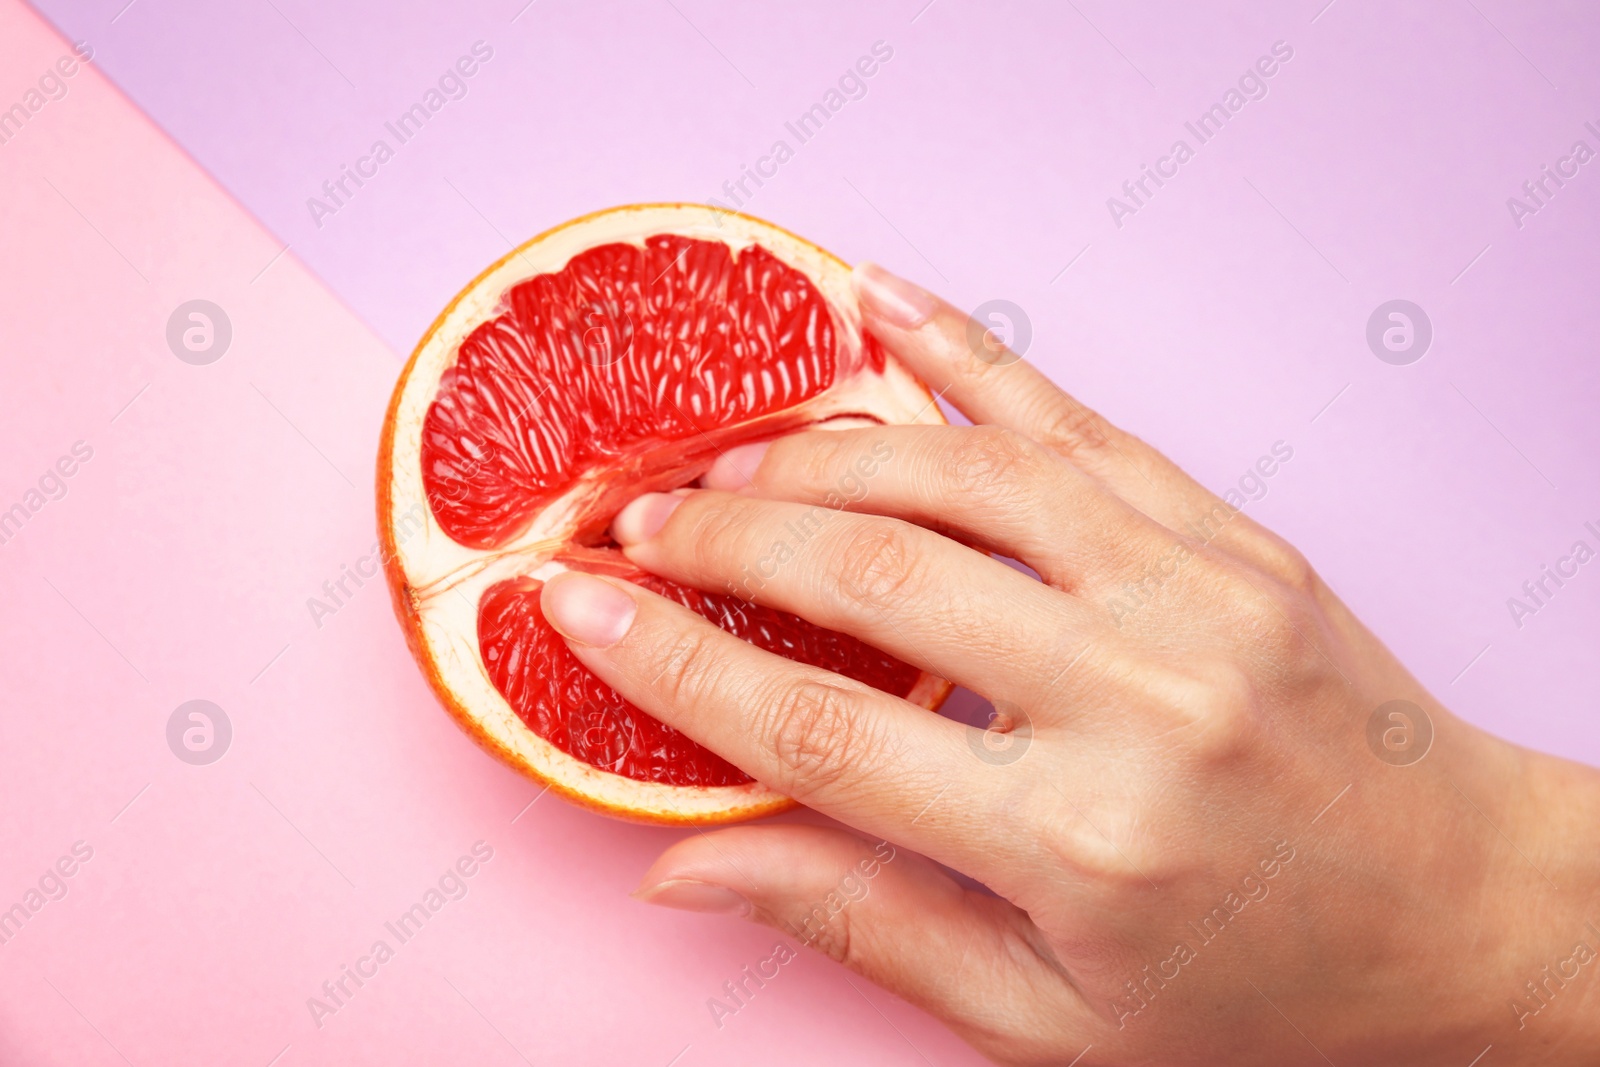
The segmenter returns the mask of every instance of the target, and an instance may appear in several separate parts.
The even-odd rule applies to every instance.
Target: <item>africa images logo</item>
[[[50,103],[62,100],[68,95],[70,87],[68,81],[92,61],[94,50],[86,41],[75,42],[72,54],[61,56],[37,78],[34,86],[27,89],[16,102],[8,106],[0,105],[0,145],[4,145],[20,134],[26,125]]]
[[[448,904],[464,899],[470,891],[470,881],[494,858],[495,850],[488,842],[480,840],[473,843],[468,854],[463,854],[423,891],[420,897],[394,919],[383,923],[383,929],[390,936],[377,938],[366,953],[356,957],[353,965],[342,963],[335,977],[324,981],[318,994],[307,998],[306,1006],[317,1029],[322,1029],[329,1019],[347,1007],[359,991],[381,974],[384,966],[394,959],[399,949],[414,939]]]
[[[1140,174],[1122,184],[1122,196],[1108,196],[1106,203],[1110,219],[1118,230],[1124,227],[1127,218],[1135,215],[1150,203],[1157,191],[1179,175],[1183,166],[1195,158],[1198,148],[1216,137],[1235,116],[1243,111],[1248,103],[1265,99],[1270,93],[1269,81],[1295,56],[1293,46],[1279,39],[1271,46],[1270,55],[1262,55],[1224,92],[1219,100],[1200,113],[1196,120],[1184,122],[1184,128],[1195,142],[1192,146],[1186,138],[1177,138],[1167,153],[1156,158],[1154,165],[1141,164]]]
[[[68,480],[94,457],[94,450],[87,441],[79,440],[72,444],[69,454],[63,454],[41,474],[36,483],[25,490],[18,501],[0,511],[0,545],[4,545],[16,538],[31,519],[49,503],[63,499],[69,492]]]

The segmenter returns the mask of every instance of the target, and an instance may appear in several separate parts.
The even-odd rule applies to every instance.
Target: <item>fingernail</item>
[[[743,916],[749,914],[752,905],[745,897],[725,887],[688,879],[672,879],[639,889],[632,895],[643,902],[685,911]]]
[[[678,495],[661,493],[648,493],[632,501],[619,512],[613,520],[611,528],[612,535],[621,545],[628,546],[642,542],[654,536],[663,526],[671,514],[682,502],[684,497]]]
[[[611,647],[626,634],[637,611],[637,605],[629,594],[616,586],[586,574],[567,572],[548,581],[541,596],[541,606],[546,617],[563,636],[590,646],[601,648]]]
[[[738,491],[753,484],[754,475],[769,447],[770,442],[760,442],[736,447],[721,454],[702,478],[702,485],[707,488],[728,491]]]
[[[854,267],[853,278],[858,296],[871,312],[893,325],[906,329],[915,329],[929,320],[937,308],[937,299],[930,293],[868,261]]]

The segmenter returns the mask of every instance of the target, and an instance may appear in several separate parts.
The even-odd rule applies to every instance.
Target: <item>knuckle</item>
[[[1080,403],[1069,399],[1059,407],[1046,424],[1040,438],[1042,444],[1069,459],[1081,459],[1096,453],[1109,443],[1112,431],[1109,422],[1097,413]]]
[[[689,706],[700,703],[717,685],[721,677],[722,668],[713,643],[718,634],[707,626],[695,625],[675,634],[662,646],[663,654],[658,667],[647,664],[646,669],[655,667],[659,675],[654,688],[659,699],[668,706]]]
[[[1235,643],[1274,664],[1290,665],[1302,656],[1313,654],[1309,642],[1320,627],[1312,609],[1312,602],[1275,578],[1258,576],[1254,581],[1237,584],[1232,614],[1235,625]]]
[[[1160,724],[1164,745],[1205,763],[1227,762],[1244,755],[1257,735],[1256,690],[1250,676],[1242,668],[1230,662],[1213,658],[1196,658],[1179,669],[1153,668],[1141,671],[1139,683],[1147,702],[1156,710],[1152,720]]]
[[[1220,618],[1228,624],[1237,645],[1260,640],[1285,624],[1290,591],[1255,562],[1245,562],[1238,557],[1236,544],[1223,548],[1209,545],[1200,579],[1199,588]]]
[[[914,596],[919,578],[919,567],[904,531],[890,520],[868,520],[846,534],[837,551],[835,578],[841,591],[848,600],[880,606],[902,602]]]
[[[1235,759],[1247,750],[1256,732],[1254,687],[1246,674],[1235,666],[1213,662],[1198,668],[1196,678],[1189,682],[1185,705],[1191,751],[1207,762],[1226,762]]]
[[[949,453],[949,467],[966,482],[985,478],[1003,478],[1012,474],[1018,466],[1026,463],[1034,458],[1031,446],[1022,435],[1005,428],[985,426],[959,431],[956,445]]]
[[[1124,901],[1149,891],[1159,873],[1151,856],[1140,850],[1137,855],[1132,844],[1118,847],[1091,829],[1080,841],[1080,861],[1083,873],[1111,900]]]
[[[751,528],[747,511],[740,499],[719,499],[715,494],[691,493],[678,510],[693,509],[691,527],[688,532],[687,542],[701,562],[708,562],[713,555],[719,555],[731,546],[743,545]]]
[[[865,734],[862,717],[855,714],[858,695],[821,681],[803,681],[791,686],[770,703],[766,733],[781,776],[779,788],[792,795],[811,792],[834,783],[864,758],[872,746]]]
[[[851,918],[847,906],[833,911],[828,902],[815,907],[802,921],[796,924],[801,930],[800,939],[803,944],[838,963],[850,966],[855,960],[856,950],[853,943]]]
[[[1239,547],[1246,557],[1269,576],[1291,591],[1314,598],[1321,594],[1321,581],[1315,570],[1303,553],[1279,536],[1252,521],[1237,530],[1242,542]]]
[[[1159,858],[1149,846],[1135,843],[1108,811],[1101,811],[1091,814],[1075,806],[1066,810],[1060,825],[1049,829],[1041,835],[1051,853],[1085,889],[1110,901],[1124,901],[1150,891],[1153,884],[1159,886],[1164,871]]]
[[[943,473],[946,495],[974,504],[1014,500],[1019,496],[1032,498],[1034,485],[1043,468],[1042,457],[1039,447],[1018,433],[1003,428],[982,427],[967,431],[961,431],[956,443],[946,456]]]
[[[677,540],[679,557],[687,566],[688,571],[707,583],[718,585],[723,592],[751,601],[769,581],[776,578],[780,569],[774,566],[774,544],[761,522],[757,504],[744,498],[694,493],[679,508],[680,512],[692,510],[692,522],[684,538]]]
[[[1296,593],[1312,596],[1317,595],[1320,580],[1310,562],[1301,552],[1279,538],[1274,537],[1269,539],[1264,552],[1266,569],[1284,586]]]

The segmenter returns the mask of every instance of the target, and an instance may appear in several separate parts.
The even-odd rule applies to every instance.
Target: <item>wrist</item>
[[[1504,826],[1497,831],[1502,860],[1497,906],[1485,921],[1503,924],[1510,934],[1498,973],[1507,974],[1506,988],[1499,998],[1500,1022],[1489,1035],[1502,1062],[1591,1064],[1600,1045],[1600,770],[1506,744],[1510,766]]]
[[[1592,1064],[1600,1045],[1600,770],[1538,753],[1523,753],[1528,764],[1528,806],[1525,823],[1548,865],[1545,871],[1555,888],[1546,887],[1550,904],[1542,930],[1550,958],[1522,981],[1523,1006],[1538,1013],[1519,1017],[1521,1036],[1542,1020],[1548,1021],[1553,1035],[1549,1064]]]

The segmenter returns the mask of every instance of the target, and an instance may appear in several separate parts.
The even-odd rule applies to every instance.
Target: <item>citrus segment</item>
[[[480,603],[478,627],[484,661],[492,681],[518,715],[533,731],[568,753],[602,769],[639,780],[673,785],[724,786],[751,782],[751,777],[678,731],[641,711],[588,672],[543,618],[539,608],[540,581],[522,576],[492,586]],[[761,648],[796,661],[834,671],[896,695],[907,695],[919,679],[919,671],[851,637],[730,595],[709,593],[677,584],[634,568],[619,556],[616,566],[575,563],[573,569],[611,573],[675,601],[725,630]]]
[[[560,271],[535,275],[505,294],[505,310],[472,331],[443,377],[424,426],[422,459],[426,489],[440,525],[456,542],[491,549],[511,537],[579,475],[641,459],[664,444],[703,437],[706,429],[743,424],[810,399],[833,383],[838,353],[833,319],[825,300],[805,276],[757,245],[736,254],[723,242],[657,234],[638,245],[613,242],[578,254]],[[872,343],[866,357],[881,367],[882,352]],[[679,453],[679,464],[703,458]]]

